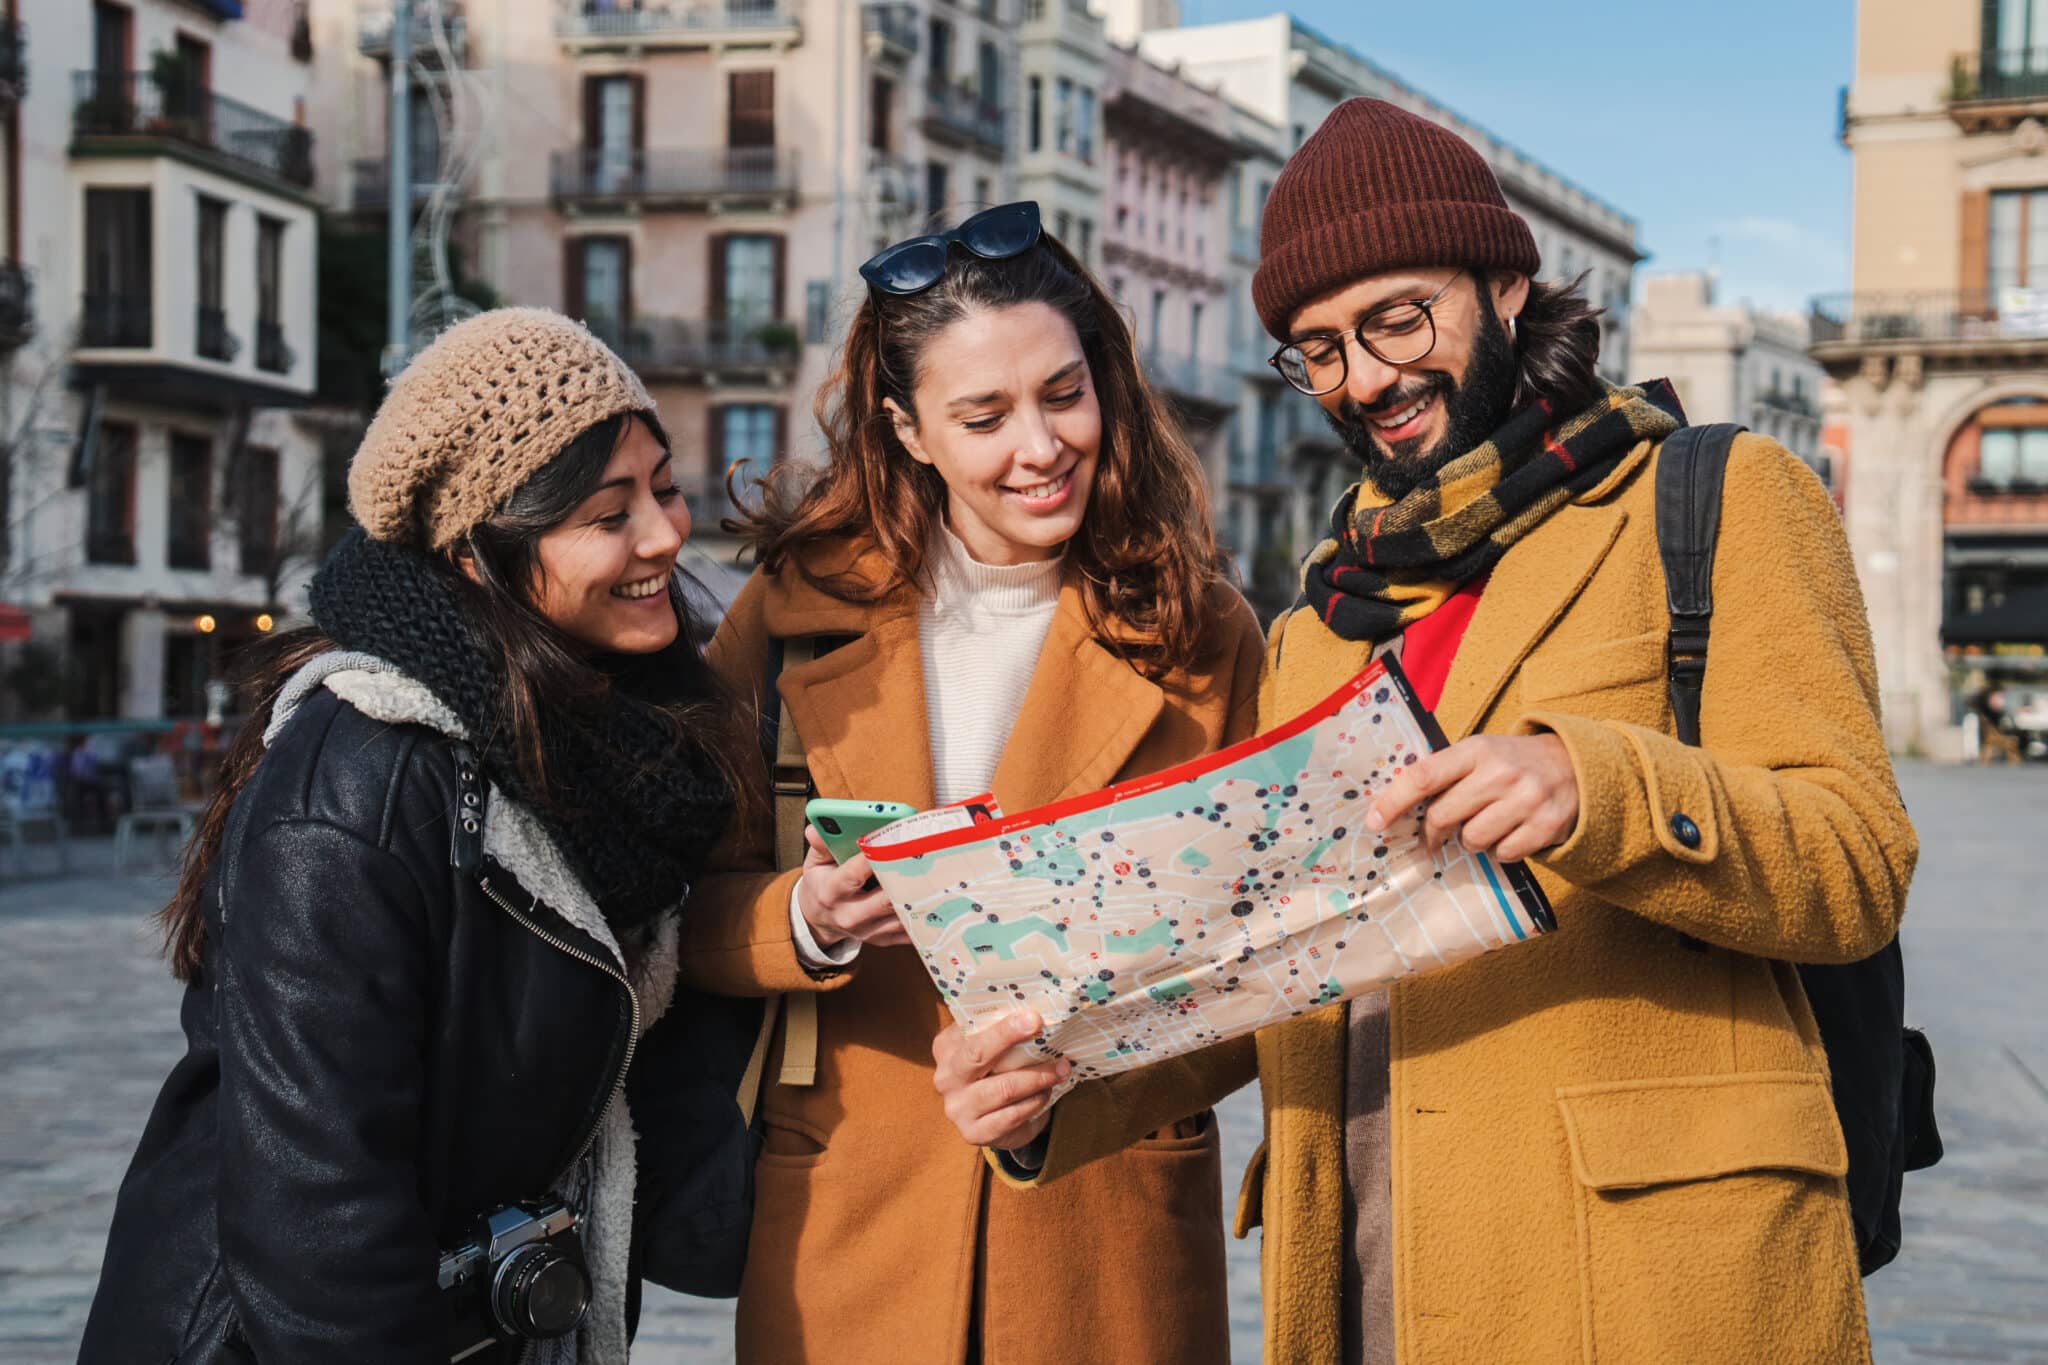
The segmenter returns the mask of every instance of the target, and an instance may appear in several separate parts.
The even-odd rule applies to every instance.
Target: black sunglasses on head
[[[1004,260],[1023,254],[1039,242],[1042,232],[1039,207],[1035,201],[1020,201],[979,211],[948,232],[920,236],[889,246],[859,267],[860,276],[876,291],[897,296],[915,295],[937,284],[947,272],[953,243],[985,260]]]

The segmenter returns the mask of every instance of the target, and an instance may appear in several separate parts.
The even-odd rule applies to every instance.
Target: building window
[[[237,492],[237,526],[240,572],[270,577],[275,568],[279,536],[280,500],[280,455],[274,448],[249,446],[241,453],[240,486]]]
[[[1027,143],[1028,151],[1035,153],[1042,149],[1043,91],[1043,77],[1034,74],[1028,78]]]
[[[1059,77],[1056,83],[1055,116],[1055,135],[1054,139],[1056,150],[1064,154],[1073,150],[1074,130],[1074,84],[1069,78]]]
[[[891,79],[877,75],[870,79],[870,147],[876,151],[888,154],[893,148],[892,114],[894,105],[894,85]]]
[[[951,23],[942,19],[934,18],[929,21],[929,81],[933,87],[943,87],[951,83],[953,30]]]
[[[197,351],[200,356],[217,361],[232,361],[236,348],[228,330],[224,302],[224,256],[228,205],[223,201],[200,194],[197,199]]]
[[[1999,491],[2048,489],[2048,426],[1987,428],[1982,431],[1978,474],[1976,483],[1988,491]]]
[[[944,163],[933,161],[926,164],[926,178],[925,208],[928,214],[936,215],[944,211],[949,203],[948,168]]]
[[[566,289],[569,312],[584,321],[591,331],[615,346],[622,345],[631,319],[631,276],[630,243],[624,237],[588,236],[569,240]]]
[[[1094,165],[1096,152],[1095,141],[1096,91],[1084,86],[1079,90],[1076,117],[1076,155],[1085,164]]]
[[[1000,54],[995,44],[984,39],[979,46],[978,53],[979,103],[985,109],[997,109],[1002,103],[1001,71]]]
[[[170,436],[167,520],[168,531],[167,564],[174,569],[206,570],[210,567],[212,442],[206,437],[176,432]]]
[[[1994,192],[1990,197],[1987,285],[1994,295],[2004,289],[2021,287],[2048,288],[2048,189]]]
[[[151,192],[147,189],[112,189],[90,188],[86,192],[86,260],[81,343],[89,347],[149,347],[152,343]]]
[[[986,207],[992,204],[993,189],[991,180],[985,176],[976,178],[974,186],[974,203],[979,207]]]
[[[2048,0],[1993,0],[1996,10],[1996,32],[1997,68],[2001,74],[2034,74],[2039,72],[2043,57],[2041,49],[2048,46]],[[1988,24],[1984,27],[1987,35],[1995,30]]]
[[[97,564],[134,565],[134,513],[137,431],[131,424],[102,422],[94,433],[88,487],[87,528],[87,561]]]
[[[584,84],[584,138],[587,175],[590,189],[603,194],[625,193],[633,187],[642,120],[640,110],[640,81],[632,75],[587,77]]]
[[[1191,308],[1187,352],[1191,356],[1200,355],[1202,327],[1204,315],[1204,305],[1201,300],[1192,301]]]
[[[1160,343],[1162,337],[1166,290],[1155,288],[1152,293],[1149,323],[1146,345],[1155,349]]]
[[[777,460],[779,453],[777,446],[778,409],[770,404],[735,404],[722,408],[723,452],[728,465],[739,462],[755,473],[763,472]]]
[[[728,72],[728,148],[769,148],[775,143],[775,73],[771,70]]]
[[[725,238],[723,279],[724,321],[745,324],[761,324],[773,320],[779,310],[777,278],[780,239],[769,235],[733,234]]]
[[[829,342],[831,298],[831,285],[829,280],[811,280],[806,283],[805,339],[809,344],[822,345]]]
[[[1069,245],[1071,250],[1072,232],[1072,214],[1067,210],[1062,209],[1056,212],[1054,236],[1064,245]]]
[[[296,359],[284,338],[281,291],[282,248],[286,222],[259,214],[257,244],[257,366],[274,373],[288,373]]]
[[[1084,218],[1078,221],[1077,229],[1078,233],[1076,254],[1085,265],[1092,257],[1094,224],[1092,220]]]

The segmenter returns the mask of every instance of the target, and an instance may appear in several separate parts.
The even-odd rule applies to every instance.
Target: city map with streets
[[[1413,811],[1377,837],[1362,826],[1370,800],[1395,773],[1431,751],[1434,726],[1390,661],[1377,661],[1318,706],[1277,729],[1192,763],[1066,802],[949,832],[895,840],[887,828],[865,841],[870,862],[955,1017],[971,1032],[1025,1006],[1040,1012],[1045,1028],[1026,1051],[1073,1061],[1072,1083],[1125,1071],[1279,1023],[1311,1009],[1536,936],[1551,926],[1549,909],[1527,873],[1451,842],[1431,856]]]

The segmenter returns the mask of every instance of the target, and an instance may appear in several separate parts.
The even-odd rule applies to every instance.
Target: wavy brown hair
[[[1075,327],[1102,410],[1102,440],[1087,514],[1065,552],[1079,572],[1086,612],[1098,639],[1150,679],[1193,664],[1203,651],[1207,596],[1221,572],[1201,465],[1177,423],[1141,374],[1130,330],[1114,300],[1064,246],[1046,234],[1037,246],[1014,258],[989,262],[957,249],[941,282],[914,296],[879,295],[872,291],[851,322],[836,368],[815,399],[831,462],[820,473],[785,464],[762,479],[760,504],[732,525],[751,539],[758,564],[771,572],[791,568],[819,589],[846,602],[875,603],[916,582],[946,503],[946,486],[936,470],[913,459],[898,439],[884,400],[892,399],[916,422],[914,395],[928,349],[947,328],[973,314],[1033,303],[1050,305]],[[848,543],[875,545],[889,569],[883,580],[820,568],[813,550]]]
[[[1605,314],[1585,297],[1583,290],[1589,271],[1568,282],[1548,283],[1531,279],[1527,298],[1517,317],[1514,344],[1518,381],[1515,408],[1537,398],[1549,402],[1554,413],[1570,414],[1585,410],[1605,392],[1597,370],[1601,338],[1600,318]],[[1476,272],[1483,307],[1487,296],[1485,276]]]

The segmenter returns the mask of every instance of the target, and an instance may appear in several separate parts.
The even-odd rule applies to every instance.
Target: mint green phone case
[[[843,864],[860,853],[859,840],[869,834],[917,812],[914,807],[902,803],[819,798],[808,801],[805,808],[806,821],[815,829],[837,862]]]

